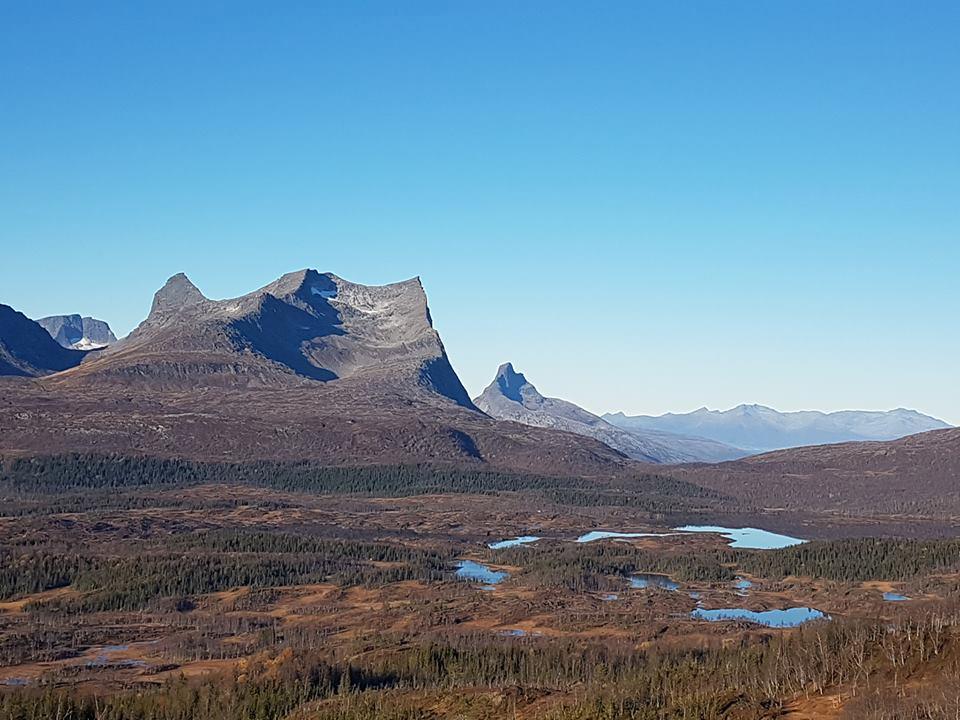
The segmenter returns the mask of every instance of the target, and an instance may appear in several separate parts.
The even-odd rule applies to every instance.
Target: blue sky
[[[421,275],[450,357],[471,393],[480,392],[501,361],[510,360],[546,393],[571,399],[594,411],[661,412],[759,402],[782,409],[915,407],[960,424],[960,42],[960,5],[954,2],[809,2],[571,3],[552,2],[277,3],[2,3],[0,19],[0,299],[33,317],[68,312],[92,313],[125,333],[146,315],[152,294],[168,276],[183,270],[212,298],[240,295],[290,270],[309,266],[370,284]]]

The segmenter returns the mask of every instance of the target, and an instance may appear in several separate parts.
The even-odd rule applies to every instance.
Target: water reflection
[[[719,526],[689,526],[673,528],[679,532],[700,533],[713,533],[718,534],[730,541],[729,545],[734,548],[751,549],[779,549],[789,547],[807,542],[806,540],[779,534],[756,528],[731,528]]]
[[[666,576],[654,574],[640,574],[629,577],[630,586],[636,589],[645,589],[653,587],[659,588],[671,591],[675,591],[679,589],[680,585]]]
[[[533,543],[541,539],[540,537],[534,536],[522,536],[511,539],[508,539],[488,544],[489,549],[501,549],[528,544]]]
[[[732,608],[710,609],[698,608],[691,612],[691,617],[712,622],[736,620],[742,620],[770,627],[785,628],[798,626],[811,621],[828,617],[819,610],[807,607],[794,607],[783,609],[775,609],[763,611],[752,611],[742,608]]]
[[[463,560],[458,562],[456,575],[459,579],[484,583],[483,590],[492,590],[494,586],[509,577],[509,573],[495,570],[483,564],[470,560]]]
[[[609,531],[591,531],[577,538],[576,543],[588,543],[603,539],[624,539],[644,537],[665,537],[673,533],[627,532],[629,533]]]

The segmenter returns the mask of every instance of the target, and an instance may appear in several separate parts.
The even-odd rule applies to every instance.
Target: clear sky
[[[0,300],[32,316],[76,312],[102,317],[124,334],[145,316],[153,293],[168,276],[183,270],[211,298],[237,296],[294,269],[311,266],[365,284],[421,276],[451,359],[472,394],[486,386],[500,362],[510,360],[544,391],[600,412],[657,413],[758,402],[786,410],[913,407],[960,424],[960,3],[879,1],[541,2],[124,2],[0,2]]]

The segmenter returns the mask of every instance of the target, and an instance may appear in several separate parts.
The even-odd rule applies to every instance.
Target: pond
[[[603,539],[624,539],[644,537],[666,537],[672,533],[627,532],[629,533],[606,531],[591,531],[577,538],[576,543],[588,543]]]
[[[720,526],[697,526],[689,525],[673,529],[679,532],[696,533],[709,533],[718,534],[730,541],[730,547],[745,549],[780,549],[808,542],[802,539],[779,534],[756,528],[732,528]]]
[[[669,537],[681,533],[705,533],[718,534],[727,539],[731,547],[745,549],[780,549],[807,542],[806,540],[775,533],[757,528],[734,528],[719,526],[701,526],[689,525],[675,528],[673,532],[668,533],[646,532],[622,532],[602,530],[596,530],[585,533],[576,539],[576,543],[587,543],[607,539],[625,539],[651,537]]]
[[[512,539],[508,539],[488,544],[489,549],[501,549],[533,543],[541,539],[540,537],[534,536],[521,536]]]
[[[884,601],[891,602],[899,602],[908,601],[910,598],[904,595],[892,592],[884,592],[883,597]]]
[[[636,589],[659,588],[671,591],[679,590],[680,585],[665,575],[651,574],[639,574],[629,577],[630,586]]]
[[[456,575],[458,579],[483,583],[485,584],[483,589],[492,590],[494,586],[509,577],[509,573],[495,570],[483,564],[470,560],[458,561]]]
[[[811,621],[825,618],[830,619],[823,612],[809,607],[794,607],[783,609],[777,609],[762,611],[752,611],[742,608],[732,608],[708,609],[698,608],[691,612],[691,618],[715,622],[737,620],[742,620],[770,627],[782,628],[795,627]]]

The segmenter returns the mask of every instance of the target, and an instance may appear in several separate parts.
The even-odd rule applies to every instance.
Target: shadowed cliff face
[[[45,375],[67,369],[78,365],[84,357],[84,352],[65,348],[58,344],[42,326],[7,305],[0,304],[0,376],[12,376],[33,377]]]
[[[216,301],[205,297],[183,273],[173,276],[155,296],[150,314],[129,336],[86,364],[70,381],[104,381],[146,383],[159,387],[225,386],[278,387],[361,377],[373,393],[390,389],[401,394],[429,394],[472,409],[472,404],[449,362],[439,337],[431,323],[425,294],[418,279],[377,287],[354,284],[332,275],[305,270],[287,274],[259,290],[237,298]]]
[[[511,363],[508,362],[500,366],[495,377],[495,382],[501,394],[506,398],[515,402],[523,402],[522,391],[523,387],[528,385],[534,391],[533,386],[528,383],[526,379],[522,374],[516,373]]]
[[[424,291],[418,279],[379,287],[364,286],[310,269],[288,274],[252,293],[226,300],[210,300],[183,274],[175,275],[156,293],[149,316],[127,337],[103,350],[87,355],[81,365],[42,379],[7,381],[0,397],[0,453],[35,454],[86,452],[147,455],[205,460],[311,459],[330,464],[387,464],[432,462],[575,475],[618,473],[626,461],[622,455],[592,439],[494,420],[474,408],[449,360],[431,320]],[[42,328],[32,323],[44,343],[66,354]]]
[[[62,346],[73,349],[98,349],[113,343],[117,340],[109,326],[106,322],[90,317],[82,317],[78,314],[49,316],[36,321]]]

